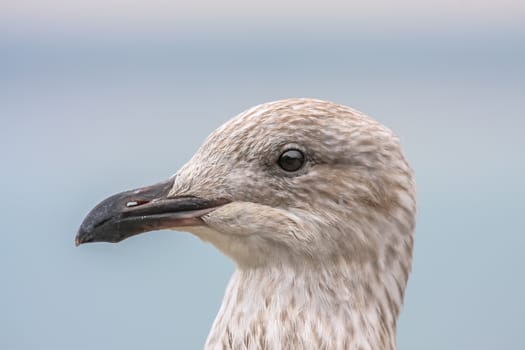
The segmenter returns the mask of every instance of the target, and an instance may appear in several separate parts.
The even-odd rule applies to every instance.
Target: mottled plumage
[[[237,263],[238,268],[231,279],[222,305],[206,344],[208,349],[395,349],[396,321],[402,305],[404,292],[411,266],[416,204],[413,175],[402,153],[398,138],[390,131],[375,121],[347,107],[324,101],[309,99],[292,99],[260,105],[244,112],[215,131],[191,160],[177,173],[171,196],[194,195],[233,199],[232,203],[202,217],[208,226],[189,228],[192,233],[213,244]],[[287,174],[278,167],[277,160],[282,151],[289,148],[300,148],[309,161],[299,174]]]

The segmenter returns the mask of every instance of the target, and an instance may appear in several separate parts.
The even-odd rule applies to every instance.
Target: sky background
[[[75,248],[73,238],[85,214],[102,199],[113,193],[166,179],[188,160],[211,131],[244,109],[263,102],[290,97],[317,97],[348,105],[369,114],[398,133],[417,178],[419,206],[414,264],[398,329],[399,349],[525,349],[525,311],[525,231],[523,221],[525,186],[525,1],[414,1],[320,2],[286,1],[244,2],[231,0],[218,2],[60,0],[0,1],[0,181],[0,210],[3,227],[0,233],[0,349],[201,349],[235,265],[209,245],[185,233],[162,231],[135,237],[116,245],[93,244]]]

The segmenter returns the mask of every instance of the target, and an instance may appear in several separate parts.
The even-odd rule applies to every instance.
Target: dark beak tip
[[[92,241],[93,235],[93,229],[91,225],[86,225],[86,222],[84,221],[78,230],[76,235],[75,238],[75,246],[77,247],[85,243]]]

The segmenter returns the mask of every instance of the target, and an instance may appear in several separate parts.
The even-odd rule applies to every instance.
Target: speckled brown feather
[[[236,262],[238,267],[231,280],[206,344],[206,349],[358,349],[395,350],[396,321],[402,306],[404,293],[411,267],[416,205],[413,174],[402,153],[398,138],[381,124],[350,108],[325,101],[310,99],[290,99],[256,106],[234,118],[212,133],[194,157],[176,174],[170,195],[229,199],[230,203],[203,217],[206,227],[189,227],[189,231],[210,242]],[[305,166],[295,173],[287,173],[277,165],[278,156],[290,147],[303,151],[307,160]]]

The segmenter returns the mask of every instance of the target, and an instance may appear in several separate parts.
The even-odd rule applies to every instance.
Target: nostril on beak
[[[148,201],[130,201],[126,203],[126,207],[130,208],[142,205],[150,202]]]

